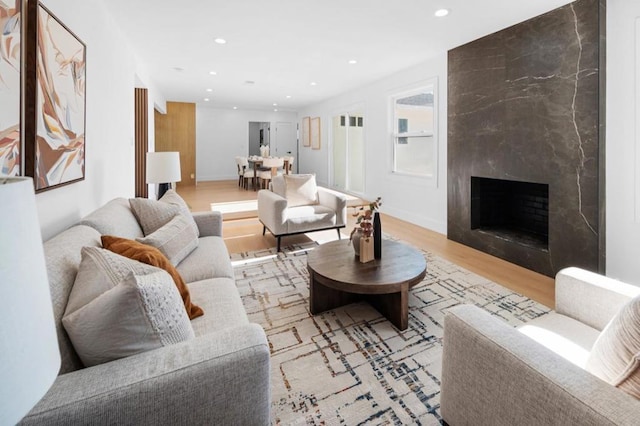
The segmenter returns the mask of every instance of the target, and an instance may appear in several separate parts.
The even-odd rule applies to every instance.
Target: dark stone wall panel
[[[604,166],[599,158],[604,142],[601,125],[604,119],[604,96],[600,72],[604,71],[603,54],[604,32],[600,16],[604,11],[604,0],[580,0],[540,16],[449,51],[448,106],[448,234],[449,238],[551,276],[565,266],[579,266],[596,271],[603,251],[601,234],[602,199],[604,195],[598,186]],[[537,250],[470,228],[470,184],[471,176],[549,184],[549,250]]]

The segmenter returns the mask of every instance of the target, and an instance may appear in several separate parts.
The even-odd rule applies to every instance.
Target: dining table
[[[247,158],[250,165],[253,164],[254,176],[252,184],[254,190],[257,190],[258,184],[257,186],[258,172],[261,171],[265,171],[266,169],[262,167],[263,161],[263,157],[259,156],[250,156]],[[283,169],[284,167],[285,174],[289,174],[289,159],[285,156],[284,161]],[[271,167],[271,175],[273,176],[277,175],[277,167]],[[278,158],[276,157],[267,157],[270,158]]]

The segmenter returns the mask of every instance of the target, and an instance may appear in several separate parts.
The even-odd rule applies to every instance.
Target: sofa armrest
[[[344,195],[325,190],[324,188],[318,187],[318,191],[319,203],[324,206],[330,208],[336,212],[336,226],[345,226],[347,222],[347,200]]]
[[[572,364],[478,307],[470,305],[461,305],[448,310],[444,320],[444,345],[442,358],[441,403],[441,413],[445,421],[451,425],[518,425],[522,426],[551,424],[582,425],[628,425],[637,424],[637,414],[640,409],[640,401]]]
[[[200,336],[192,340],[59,376],[47,394],[23,420],[22,424],[123,424],[138,425],[179,424],[222,424],[262,425],[269,423],[270,397],[270,368],[269,349],[264,331],[257,324],[248,324]]]
[[[288,203],[286,199],[268,190],[260,190],[258,193],[258,216],[260,221],[275,235],[287,234],[288,230],[286,226],[286,212]]]
[[[563,269],[557,273],[555,281],[556,289],[556,312],[568,316],[599,330],[603,329],[624,304],[634,297],[640,294],[640,287],[633,286],[580,268],[571,267]]]
[[[199,229],[200,236],[216,236],[223,237],[222,225],[223,221],[222,217],[222,213],[218,211],[211,211],[207,212],[199,212],[193,213],[194,219]]]

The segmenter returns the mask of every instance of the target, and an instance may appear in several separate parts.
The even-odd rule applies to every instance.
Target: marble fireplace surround
[[[604,273],[604,140],[605,0],[579,0],[565,6],[449,51],[448,64],[448,238],[550,276],[566,266],[577,266]],[[548,247],[544,249],[471,227],[471,177],[510,180],[548,185]]]

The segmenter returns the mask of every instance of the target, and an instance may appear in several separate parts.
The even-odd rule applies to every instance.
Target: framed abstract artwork
[[[1,0],[0,5],[0,175],[17,176],[21,174],[22,151],[21,122],[21,75],[22,67],[21,42],[22,0]]]
[[[311,144],[310,139],[310,117],[304,117],[302,123],[302,136],[303,146],[308,148]]]
[[[33,177],[36,193],[82,180],[85,176],[86,45],[45,7],[38,3],[36,16],[29,16],[28,35],[35,33],[36,39],[27,42],[35,51],[26,57],[27,69],[27,98],[36,102],[31,108],[27,105],[25,116],[26,141],[25,146],[25,170],[27,175]]]
[[[321,149],[321,132],[320,117],[315,117],[310,120],[310,133],[311,145],[312,149],[317,150]]]

